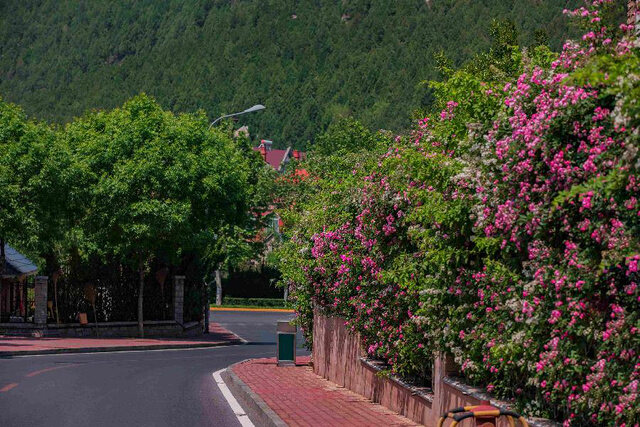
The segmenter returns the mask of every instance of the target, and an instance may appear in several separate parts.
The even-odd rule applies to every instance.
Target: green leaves
[[[0,234],[17,245],[51,261],[65,259],[68,251],[78,252],[86,259],[92,255],[115,257],[125,262],[161,257],[167,262],[175,261],[186,250],[203,256],[219,245],[213,235],[228,235],[224,251],[236,252],[235,246],[242,246],[253,228],[250,212],[257,201],[272,193],[256,190],[257,185],[274,177],[261,178],[263,165],[242,149],[225,133],[217,129],[210,130],[204,113],[175,115],[165,111],[150,97],[141,95],[130,100],[120,108],[104,112],[91,112],[60,129],[29,121],[18,107],[0,101],[0,181],[3,191],[0,207]],[[222,258],[235,259],[239,256],[223,253]]]
[[[0,186],[2,193],[0,200],[0,235],[36,258],[46,252],[46,248],[62,237],[71,225],[70,205],[72,201],[67,190],[74,173],[70,167],[69,153],[64,146],[56,139],[54,130],[45,124],[28,121],[22,110],[15,106],[4,102],[0,99]]]
[[[216,130],[209,131],[205,116],[181,115],[177,116],[163,111],[153,99],[141,94],[120,108],[107,113],[92,113],[69,125],[66,130],[71,148],[75,153],[77,162],[86,165],[87,178],[90,184],[83,193],[91,210],[87,212],[86,223],[94,239],[113,252],[125,258],[134,253],[142,254],[175,253],[181,248],[199,249],[193,247],[194,237],[228,223],[242,224],[246,222],[249,192],[248,184],[249,162],[228,137]]]
[[[261,138],[266,138],[302,149],[338,117],[352,115],[372,129],[384,128],[399,131],[410,126],[409,115],[413,109],[428,106],[432,98],[428,90],[414,86],[417,81],[437,78],[433,53],[442,50],[448,52],[454,64],[460,64],[490,46],[490,22],[495,16],[510,18],[523,30],[521,39],[527,45],[537,27],[546,29],[551,45],[557,48],[568,33],[564,20],[558,16],[567,3],[547,0],[521,2],[498,0],[479,2],[461,0],[429,5],[426,1],[308,2],[258,1],[193,1],[133,2],[119,1],[84,3],[76,0],[62,4],[56,0],[44,0],[26,5],[18,0],[4,0],[0,17],[0,92],[12,100],[22,103],[30,114],[64,123],[92,108],[114,108],[144,89],[174,111],[194,111],[205,107],[213,117],[243,109],[257,101],[268,106],[264,112],[241,119]],[[347,23],[340,19],[342,13],[353,16]],[[496,33],[502,41],[514,42]]]

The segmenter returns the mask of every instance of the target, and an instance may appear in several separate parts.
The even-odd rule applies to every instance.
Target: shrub
[[[477,73],[471,66],[450,74],[445,82],[435,85],[441,110],[418,121],[415,130],[397,137],[383,156],[341,175],[317,176],[316,189],[343,189],[342,195],[306,194],[293,209],[292,239],[280,251],[295,258],[297,265],[283,264],[283,279],[291,286],[302,325],[311,326],[312,306],[345,317],[351,330],[359,332],[368,353],[389,363],[393,371],[405,376],[427,379],[434,351],[451,352],[469,381],[484,385],[497,396],[510,399],[527,414],[562,419],[567,425],[639,423],[638,382],[640,378],[640,293],[637,286],[640,255],[640,187],[638,151],[638,105],[640,73],[637,41],[603,28],[602,19],[610,2],[598,1],[569,14],[584,18],[590,27],[580,43],[568,42],[557,57],[541,48],[513,56],[507,65],[503,55],[488,67],[503,66],[509,73]],[[341,211],[325,203],[328,197],[342,201]]]
[[[286,308],[289,304],[281,298],[244,298],[224,297],[223,302],[223,306],[250,306],[270,308]]]

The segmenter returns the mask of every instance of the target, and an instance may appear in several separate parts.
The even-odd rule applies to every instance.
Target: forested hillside
[[[258,102],[267,105],[266,111],[243,118],[254,136],[273,139],[276,144],[303,147],[338,116],[352,115],[370,127],[400,130],[408,126],[411,110],[429,104],[430,93],[420,82],[437,77],[434,54],[443,50],[457,65],[490,46],[491,19],[511,19],[519,30],[522,46],[544,41],[557,49],[570,32],[560,10],[575,5],[579,0],[319,0],[311,1],[275,0],[123,1],[98,2],[45,0],[39,1],[3,0],[0,4],[0,94],[7,100],[21,104],[29,114],[61,123],[92,108],[110,108],[143,91],[157,98],[164,107],[176,111],[193,111],[204,107],[212,117],[245,108]]]

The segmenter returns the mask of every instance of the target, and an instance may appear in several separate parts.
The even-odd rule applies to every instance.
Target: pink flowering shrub
[[[365,177],[357,201],[359,211],[353,220],[345,223],[334,231],[325,230],[312,236],[311,254],[314,259],[314,268],[307,273],[316,304],[337,312],[349,319],[347,326],[352,330],[360,332],[365,347],[370,355],[385,360],[396,370],[414,373],[425,366],[430,354],[422,347],[416,347],[408,359],[402,357],[398,351],[412,341],[418,346],[420,340],[416,338],[421,332],[420,327],[411,322],[414,313],[418,308],[418,294],[402,285],[397,281],[384,276],[394,269],[392,263],[397,262],[400,252],[404,252],[408,246],[406,224],[403,220],[409,202],[406,193],[393,191],[387,179],[374,174]]]
[[[343,179],[333,174],[323,188],[341,188],[342,213],[327,214],[327,206],[301,201],[296,210],[294,237],[282,253],[295,258],[298,271],[282,269],[300,309],[301,321],[309,329],[312,305],[345,317],[350,328],[361,335],[364,349],[373,357],[385,360],[400,375],[428,379],[434,351],[451,352],[467,380],[484,386],[495,395],[512,400],[524,413],[562,420],[567,425],[635,425],[640,422],[638,387],[640,379],[640,161],[638,157],[640,80],[638,41],[604,27],[601,18],[608,1],[596,1],[568,14],[584,19],[589,29],[579,43],[568,42],[556,58],[530,52],[514,59],[519,73],[515,79],[485,79],[462,70],[436,86],[439,111],[419,121],[412,133],[398,137],[379,160],[361,164]]]

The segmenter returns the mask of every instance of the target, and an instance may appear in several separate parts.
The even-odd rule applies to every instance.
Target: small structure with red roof
[[[253,151],[259,151],[265,162],[280,174],[284,174],[287,166],[291,159],[298,161],[302,160],[306,157],[306,153],[288,147],[287,149],[272,149],[273,142],[270,140],[263,139],[258,147],[253,147]],[[261,215],[263,216],[274,215],[271,227],[277,236],[280,234],[280,228],[284,225],[279,216],[270,209]],[[304,169],[296,169],[294,172],[294,179],[301,180],[306,178],[310,174]]]
[[[253,147],[253,150],[260,152],[265,162],[269,164],[272,168],[281,173],[285,173],[286,167],[292,158],[298,160],[302,159],[306,153],[301,152],[290,147],[286,149],[273,149],[272,147],[273,141],[263,139],[258,147]]]

